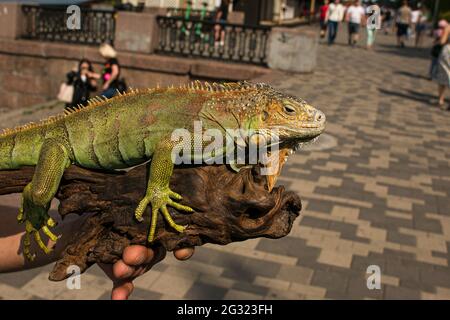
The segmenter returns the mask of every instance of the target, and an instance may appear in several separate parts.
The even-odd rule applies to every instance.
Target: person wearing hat
[[[100,46],[99,51],[103,58],[106,60],[101,74],[99,77],[101,78],[103,82],[101,96],[105,96],[107,98],[111,98],[116,94],[118,90],[121,91],[120,88],[119,78],[120,74],[120,67],[119,63],[117,59],[117,53],[111,45],[105,43]]]

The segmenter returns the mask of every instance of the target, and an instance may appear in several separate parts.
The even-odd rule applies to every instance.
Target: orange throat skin
[[[274,166],[272,165],[278,166],[278,168],[277,172],[271,175],[266,175],[267,186],[270,193],[273,189],[281,173],[281,171],[283,167],[287,160],[287,158],[291,153],[292,149],[286,148],[278,150],[278,159],[274,158],[272,158],[272,162],[269,162],[268,167]]]

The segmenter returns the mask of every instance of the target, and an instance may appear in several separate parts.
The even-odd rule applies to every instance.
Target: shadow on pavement
[[[433,106],[437,104],[437,96],[432,94],[422,93],[410,90],[406,90],[407,92],[408,93],[394,91],[385,89],[383,88],[378,88],[378,89],[381,94],[394,96],[423,103],[428,105]]]
[[[406,71],[395,71],[394,74],[402,75],[410,77],[417,79],[430,80],[428,77],[422,74],[417,74]]]
[[[376,51],[382,53],[393,54],[405,57],[416,58],[427,59],[431,59],[430,52],[431,48],[422,48],[408,47],[400,48],[396,45],[386,44],[377,44],[375,50]]]

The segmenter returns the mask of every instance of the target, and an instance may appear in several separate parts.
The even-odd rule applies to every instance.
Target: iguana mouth
[[[274,160],[270,162],[265,166],[270,166],[274,164],[275,160],[278,160],[278,169],[276,173],[266,176],[268,190],[271,191],[275,185],[277,180],[281,173],[282,168],[287,161],[289,156],[293,154],[298,150],[306,146],[316,142],[319,136],[314,137],[316,138],[310,139],[300,140],[295,140],[295,142],[287,143],[281,145],[278,151],[278,159],[272,158],[274,155],[276,158],[277,154],[273,155],[268,151],[268,156]]]

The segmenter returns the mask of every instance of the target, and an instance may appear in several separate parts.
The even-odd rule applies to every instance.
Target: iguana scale
[[[111,99],[97,98],[90,100],[87,106],[74,108],[59,116],[13,129],[6,129],[0,136],[0,170],[15,169],[25,166],[36,166],[32,181],[23,189],[21,206],[17,220],[25,223],[24,254],[29,260],[35,257],[30,251],[32,236],[43,251],[47,253],[51,250],[43,243],[39,230],[56,242],[57,236],[49,229],[56,224],[48,214],[49,206],[57,191],[65,169],[72,164],[91,169],[103,169],[112,170],[131,167],[150,161],[150,171],[146,193],[136,209],[135,218],[141,222],[146,208],[150,203],[152,216],[148,241],[154,241],[156,222],[160,211],[170,226],[180,232],[186,227],[175,224],[168,211],[167,205],[189,213],[194,210],[173,200],[181,200],[180,195],[170,190],[169,182],[173,169],[172,149],[175,143],[171,138],[172,132],[180,127],[192,132],[194,121],[202,121],[203,130],[217,129],[224,133],[227,128],[254,130],[259,138],[269,138],[275,129],[279,132],[279,144],[284,151],[293,149],[299,142],[308,141],[316,137],[324,130],[325,115],[300,99],[277,92],[267,84],[237,83],[211,84],[196,81],[179,87],[156,88],[141,90],[130,90]],[[193,150],[192,157],[201,154],[205,146],[202,142],[200,150]]]

